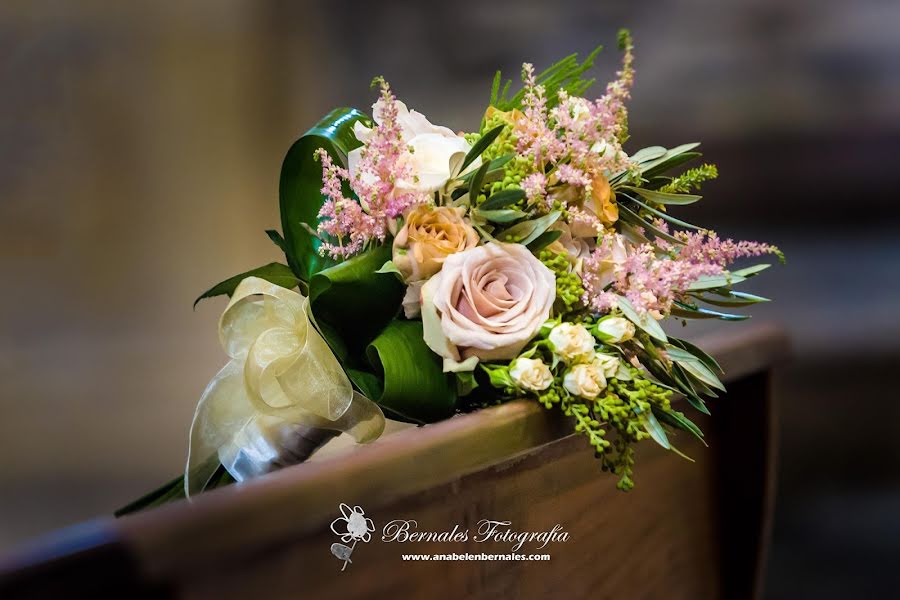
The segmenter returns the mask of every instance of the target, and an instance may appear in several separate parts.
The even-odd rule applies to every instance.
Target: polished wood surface
[[[774,455],[773,413],[767,378],[773,366],[785,353],[786,341],[778,329],[759,327],[702,341],[725,367],[729,393],[712,403],[714,416],[699,422],[707,433],[710,449],[683,434],[674,443],[697,462],[690,463],[647,442],[638,451],[636,490],[626,494],[615,490],[613,477],[601,472],[585,441],[571,434],[567,421],[531,402],[514,402],[422,428],[399,432],[361,450],[286,469],[262,479],[118,521],[103,520],[6,561],[0,589],[2,598],[93,597],[99,584],[124,597],[245,598],[264,594],[266,598],[327,597],[355,598],[396,596],[541,597],[565,593],[571,597],[753,598],[758,595],[771,514]],[[403,553],[510,553],[511,542],[441,543],[384,543],[380,528],[393,519],[415,519],[421,531],[445,531],[457,525],[474,533],[479,519],[509,520],[514,531],[546,531],[558,523],[570,536],[541,550],[527,542],[519,553],[550,553],[550,562],[461,561],[436,563],[403,561]],[[376,524],[372,542],[358,544],[346,572],[328,549],[337,539],[329,527],[341,503],[361,506]],[[86,573],[105,569],[109,575],[89,588]]]

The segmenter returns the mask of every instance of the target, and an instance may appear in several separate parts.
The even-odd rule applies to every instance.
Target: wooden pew
[[[13,554],[0,565],[0,598],[269,598],[549,598],[759,598],[772,512],[776,435],[769,376],[786,354],[787,340],[777,328],[744,326],[700,341],[722,363],[729,392],[711,403],[712,418],[696,419],[707,434],[709,449],[687,435],[676,436],[674,445],[697,462],[690,463],[648,441],[638,451],[634,491],[617,492],[613,475],[602,473],[585,440],[573,434],[566,420],[532,402],[520,401],[462,416],[435,425],[399,432],[357,451],[287,469],[247,484],[214,491],[190,503],[182,502],[120,520],[102,519],[62,532],[45,543]],[[567,541],[523,544],[520,554],[550,553],[550,561],[404,561],[403,554],[509,554],[513,542],[475,541],[481,519],[509,521],[514,532],[547,531],[558,523],[568,534]],[[329,529],[342,503],[361,507],[376,526],[370,543],[358,543],[345,570],[329,548],[340,539]],[[467,542],[382,542],[382,528],[394,519],[416,519],[418,531],[470,530]]]

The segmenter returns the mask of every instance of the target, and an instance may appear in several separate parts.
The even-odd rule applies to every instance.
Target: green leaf
[[[486,200],[479,208],[483,210],[497,210],[518,202],[526,197],[525,191],[519,188],[509,188],[496,193]]]
[[[699,146],[699,143],[687,143],[668,150],[663,156],[644,162],[640,166],[643,176],[648,178],[660,174],[688,161],[701,156],[701,154],[696,152],[690,152]]]
[[[652,408],[654,415],[661,421],[675,428],[688,432],[705,444],[704,435],[701,429],[681,412],[673,410],[666,411],[654,405]]]
[[[643,330],[653,338],[664,343],[668,341],[665,333],[659,323],[648,314],[640,315],[633,306],[628,299],[623,296],[617,296],[617,305],[625,317],[632,321],[636,325]]]
[[[475,142],[464,158],[460,171],[463,171],[478,158],[497,137],[506,125],[500,125],[487,132]]]
[[[687,373],[709,387],[717,389],[721,391],[725,391],[725,387],[714,373],[701,361],[691,355],[692,360],[686,360],[674,358],[672,359]]]
[[[529,249],[533,253],[537,253],[559,239],[562,235],[562,231],[556,230],[547,230],[527,245]]]
[[[473,371],[456,372],[455,376],[457,384],[457,396],[462,397],[468,395],[479,386]]]
[[[156,507],[185,498],[184,481],[184,476],[180,475],[171,481],[114,512],[114,516],[117,518]],[[235,481],[222,465],[218,463],[218,455],[214,454],[204,463],[203,468],[207,468],[213,460],[217,465],[213,474],[203,488],[203,491],[207,491],[228,485]]]
[[[516,156],[514,153],[511,153],[492,160],[488,163],[488,168],[484,180],[484,184],[499,178],[504,172],[503,166]],[[459,181],[465,183],[470,181],[478,171],[470,171],[459,178]]]
[[[561,215],[561,211],[555,211],[539,218],[518,223],[507,229],[495,236],[500,241],[508,243],[519,243],[527,245],[536,239],[558,220]]]
[[[309,295],[312,313],[319,328],[339,359],[343,361],[351,354],[360,354],[368,343],[392,320],[399,310],[405,287],[393,274],[376,273],[391,257],[391,248],[386,245],[376,247],[318,273],[310,280]]]
[[[665,156],[668,151],[665,147],[659,146],[652,146],[650,147],[643,148],[637,151],[631,156],[631,160],[637,163],[645,163]]]
[[[692,294],[693,297],[703,302],[717,306],[726,307],[741,307],[770,301],[770,299],[751,294],[729,290],[725,290],[721,291],[713,290],[713,294],[719,297],[712,297],[700,294]]]
[[[490,166],[490,163],[484,163],[476,172],[473,178],[471,179],[469,189],[469,201],[470,205],[474,205],[476,201],[484,182],[484,180]]]
[[[693,355],[698,358],[709,368],[714,371],[718,371],[724,373],[724,371],[719,364],[713,357],[697,346],[685,340],[671,337],[669,337],[669,341],[676,346],[691,353]]]
[[[763,271],[771,267],[771,265],[763,263],[734,271],[732,271],[732,276],[737,276],[747,278],[754,276]]]
[[[423,329],[421,321],[393,320],[368,346],[366,354],[369,362],[383,378],[382,396],[371,398],[384,408],[417,421],[428,423],[446,419],[454,413],[456,405],[456,382],[453,376],[442,371],[442,361],[423,341]]]
[[[699,291],[704,290],[730,287],[732,285],[746,280],[746,278],[735,274],[727,272],[721,275],[704,276],[699,278],[688,286],[688,291]]]
[[[662,447],[668,450],[671,446],[665,431],[656,418],[652,410],[649,412],[642,412],[640,417],[644,427],[650,435],[652,439],[658,443]]]
[[[322,183],[322,165],[313,155],[318,148],[324,148],[337,164],[346,166],[346,156],[353,149],[361,145],[353,133],[353,127],[356,122],[369,120],[359,110],[348,108],[338,108],[328,114],[291,146],[282,164],[279,189],[281,221],[288,264],[300,280],[308,281],[318,272],[335,264],[335,260],[319,255],[318,251],[321,241],[310,233],[318,227],[318,213],[325,200],[321,193]]]
[[[647,200],[655,203],[671,205],[688,205],[698,201],[703,197],[699,195],[672,193],[663,192],[630,186],[623,186],[621,188],[638,194]]]
[[[388,260],[375,272],[379,274],[387,274],[389,273],[397,275],[403,278],[403,274],[401,272],[392,260]]]
[[[284,252],[286,252],[286,244],[284,239],[281,235],[277,230],[270,229],[265,231],[268,236],[273,243],[277,246]]]
[[[528,213],[515,209],[508,209],[486,210],[479,209],[474,212],[479,216],[489,221],[497,223],[508,223],[522,218],[528,216]]]
[[[623,204],[618,205],[620,217],[622,221],[636,227],[640,227],[650,232],[656,237],[660,238],[675,244],[683,245],[684,242],[663,231],[648,221],[629,209]]]
[[[194,308],[201,300],[221,295],[231,296],[243,279],[253,276],[261,278],[288,289],[296,287],[299,281],[290,268],[280,263],[271,263],[231,277],[217,284],[199,296],[193,304]]]
[[[659,217],[676,225],[691,229],[699,230],[700,228],[682,220],[678,219],[667,213],[659,210],[627,194],[622,194],[630,199],[630,200],[646,210]]]
[[[749,319],[751,315],[743,315],[739,314],[725,313],[687,304],[682,302],[676,301],[671,311],[671,315],[679,318],[702,319],[710,319],[714,318],[726,321],[741,321]]]

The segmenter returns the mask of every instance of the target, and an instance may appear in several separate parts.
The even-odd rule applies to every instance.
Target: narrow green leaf
[[[284,288],[291,289],[297,286],[299,281],[290,268],[280,263],[271,263],[264,266],[236,275],[217,284],[199,296],[193,304],[194,308],[201,300],[221,295],[231,295],[243,279],[253,276],[269,281]]]
[[[536,239],[558,220],[561,215],[561,211],[555,211],[536,219],[520,222],[494,236],[502,242],[511,243],[518,243],[527,245]]]
[[[496,193],[478,207],[483,210],[495,210],[504,208],[519,201],[526,197],[525,191],[520,188],[509,188]]]
[[[737,276],[747,278],[751,277],[771,267],[771,264],[760,264],[748,267],[734,271],[732,271],[732,276]]]
[[[689,352],[698,358],[709,368],[714,371],[718,371],[724,373],[724,371],[717,361],[713,357],[697,346],[685,340],[671,337],[670,336],[669,341],[680,348]]]
[[[699,230],[699,227],[674,217],[668,213],[659,210],[643,202],[632,196],[625,194],[624,195],[644,209],[659,217],[676,225],[690,229]]]
[[[700,361],[678,361],[674,361],[689,374],[704,384],[721,391],[726,391],[724,386],[715,374]]]
[[[638,194],[650,202],[669,205],[687,205],[692,204],[700,200],[703,196],[692,194],[688,194],[670,193],[631,186],[623,186],[621,188]]]
[[[492,160],[488,162],[488,169],[484,179],[484,184],[495,180],[501,177],[505,172],[503,168],[510,160],[516,156],[515,154],[511,153]],[[478,172],[471,170],[464,175],[463,175],[457,179],[465,184],[471,181],[472,177]]]
[[[668,450],[671,446],[665,431],[658,421],[656,417],[652,411],[648,412],[642,412],[640,417],[645,429],[650,435],[653,440],[662,447]]]
[[[490,167],[490,163],[483,163],[476,172],[470,181],[469,192],[469,204],[474,205],[477,198],[484,183],[485,177]]]
[[[698,300],[712,305],[724,307],[742,307],[771,301],[767,298],[747,293],[727,290],[720,292],[713,291],[714,297],[695,293],[691,295]]]
[[[265,231],[268,236],[273,243],[277,246],[284,252],[286,252],[286,247],[285,240],[277,230],[270,229]]]
[[[628,299],[623,296],[617,296],[617,305],[622,312],[624,316],[633,322],[637,326],[643,330],[653,338],[664,343],[668,341],[665,333],[659,323],[648,314],[640,315],[633,306]]]
[[[746,280],[746,278],[735,274],[736,273],[726,273],[722,275],[704,276],[699,278],[688,287],[688,291],[697,291],[721,288],[727,288],[734,284],[739,283]]]
[[[743,315],[739,314],[725,313],[691,305],[676,301],[672,309],[671,314],[675,317],[697,319],[711,319],[713,318],[726,321],[741,321],[749,319],[751,315]]]
[[[652,146],[650,147],[643,148],[637,151],[631,156],[631,160],[637,163],[645,163],[665,156],[668,151],[665,147],[659,146]]]
[[[487,132],[473,144],[471,148],[464,158],[460,171],[463,171],[478,158],[497,137],[506,125],[499,125]]]
[[[497,223],[508,223],[529,216],[526,212],[514,209],[485,210],[479,209],[474,212],[479,216],[489,221]]]
[[[563,231],[555,230],[547,230],[528,244],[528,248],[534,253],[537,253],[556,241],[561,237]]]
[[[704,435],[701,429],[681,412],[673,410],[666,411],[654,405],[652,408],[653,412],[659,420],[675,428],[689,433],[705,444]]]
[[[640,227],[657,237],[675,244],[683,245],[684,242],[663,231],[648,221],[639,216],[637,213],[633,212],[623,204],[618,204],[620,219],[624,222],[636,227]]]

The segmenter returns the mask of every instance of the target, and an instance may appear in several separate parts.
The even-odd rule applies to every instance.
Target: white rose
[[[413,176],[408,180],[400,180],[394,183],[399,192],[432,192],[442,187],[450,177],[450,157],[457,153],[467,153],[471,148],[464,138],[446,127],[433,125],[425,116],[414,110],[410,111],[403,102],[396,100],[398,110],[397,121],[401,129],[403,140],[409,149],[403,158],[410,167]],[[351,180],[355,179],[362,148],[357,148],[348,153],[348,168]],[[364,144],[370,139],[373,130],[358,122],[354,126],[354,132],[358,140]],[[373,117],[376,123],[382,123],[384,103],[380,98],[373,106]],[[467,171],[480,168],[480,159],[476,159],[467,169]]]
[[[635,333],[635,326],[625,318],[613,316],[608,316],[601,319],[596,326],[596,330],[601,340],[606,343],[617,344],[631,339]]]
[[[570,394],[588,399],[596,398],[606,386],[606,380],[602,371],[595,364],[578,364],[571,368],[565,375],[563,381],[563,386]]]
[[[612,355],[601,353],[596,353],[593,358],[592,362],[603,374],[606,379],[615,377],[620,367],[620,361],[618,357]]]
[[[514,360],[511,364],[509,370],[510,376],[517,386],[534,391],[541,391],[547,389],[551,384],[553,380],[553,376],[549,368],[541,359],[519,358]]]
[[[516,357],[528,341],[534,337],[548,317],[555,298],[555,278],[552,272],[521,244],[491,243],[447,256],[440,271],[422,287],[422,315],[425,343],[436,353],[444,358],[444,371],[464,371],[474,369],[479,360],[504,360]]]
[[[580,324],[562,323],[552,329],[548,338],[555,354],[566,362],[573,362],[590,354],[594,349],[595,341],[589,330]]]

